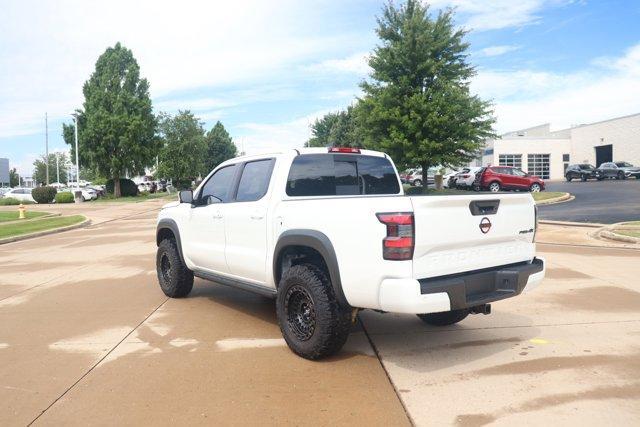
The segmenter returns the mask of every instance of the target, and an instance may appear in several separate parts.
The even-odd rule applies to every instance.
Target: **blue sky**
[[[210,129],[217,119],[224,123],[239,147],[250,153],[301,146],[309,135],[309,125],[324,113],[346,107],[359,93],[358,83],[367,76],[366,56],[377,43],[374,28],[384,2],[367,0],[302,2],[296,1],[175,2],[75,1],[42,2],[1,0],[0,33],[0,157],[5,157],[24,174],[31,174],[33,159],[44,152],[44,114],[48,111],[50,150],[67,150],[61,138],[61,125],[82,102],[82,83],[88,78],[100,53],[118,41],[132,49],[141,67],[141,74],[149,79],[155,111],[193,110]],[[469,29],[470,59],[479,72],[472,82],[472,91],[494,102],[499,133],[549,122],[554,129],[640,112],[640,4],[636,1],[504,0],[436,0],[430,3],[433,11],[450,6],[457,7],[457,24]]]

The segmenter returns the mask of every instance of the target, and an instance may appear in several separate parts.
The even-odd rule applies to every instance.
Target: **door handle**
[[[259,220],[264,218],[264,215],[260,213],[255,213],[251,215],[250,218],[255,220]]]
[[[214,213],[213,216],[214,219],[219,219],[223,218],[222,212],[218,211]]]

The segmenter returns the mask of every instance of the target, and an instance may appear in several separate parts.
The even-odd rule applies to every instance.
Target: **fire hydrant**
[[[19,206],[19,219],[26,219],[26,207],[21,203]]]

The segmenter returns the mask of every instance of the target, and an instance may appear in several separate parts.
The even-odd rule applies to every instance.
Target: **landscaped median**
[[[81,215],[60,216],[46,217],[47,213],[37,212],[27,212],[27,219],[19,220],[14,220],[12,214],[15,212],[0,212],[0,218],[10,217],[0,224],[0,244],[24,239],[67,230],[80,227],[86,225],[89,221],[85,216]]]
[[[611,240],[619,241],[625,243],[640,244],[640,221],[634,221],[630,222],[626,222],[614,224],[599,231],[599,236]]]
[[[409,195],[458,195],[481,194],[492,194],[485,192],[474,192],[467,190],[453,189],[445,188],[441,190],[437,190],[430,188],[418,187],[414,187],[404,184],[403,186],[406,194]],[[537,205],[543,205],[562,202],[571,200],[573,196],[569,193],[563,192],[535,192],[531,194]]]

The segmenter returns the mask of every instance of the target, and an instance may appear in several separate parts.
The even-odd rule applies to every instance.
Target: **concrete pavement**
[[[340,424],[407,425],[409,420],[362,330],[355,330],[341,355],[322,362],[310,362],[293,355],[285,346],[276,323],[274,301],[237,290],[197,280],[193,293],[185,300],[168,300],[159,289],[155,273],[154,203],[139,203],[86,212],[88,216],[99,214],[101,222],[84,229],[3,245],[0,254],[0,425],[42,424],[46,425],[125,424]]]
[[[418,425],[536,425],[547,423],[554,425],[637,425],[640,415],[640,291],[637,278],[640,274],[640,252],[636,250],[575,247],[539,244],[539,252],[548,262],[547,278],[535,292],[494,304],[491,316],[471,316],[457,325],[441,328],[427,326],[414,316],[364,312],[362,318],[379,354],[414,423]]]
[[[640,416],[640,290],[636,280],[640,273],[640,251],[622,248],[586,247],[590,239],[577,233],[571,237],[552,227],[540,232],[539,253],[548,261],[548,277],[535,292],[495,304],[491,316],[472,316],[455,326],[440,328],[426,326],[416,317],[363,311],[359,318],[376,349],[372,348],[361,326],[356,326],[342,354],[321,362],[310,362],[293,355],[285,346],[276,323],[273,301],[237,290],[197,280],[191,296],[180,300],[166,299],[158,287],[154,265],[154,219],[161,200],[134,204],[43,207],[49,211],[79,209],[95,221],[89,228],[3,245],[0,250],[0,425],[45,424],[340,424],[407,425],[410,419],[417,425],[551,424],[558,425],[636,424]]]

